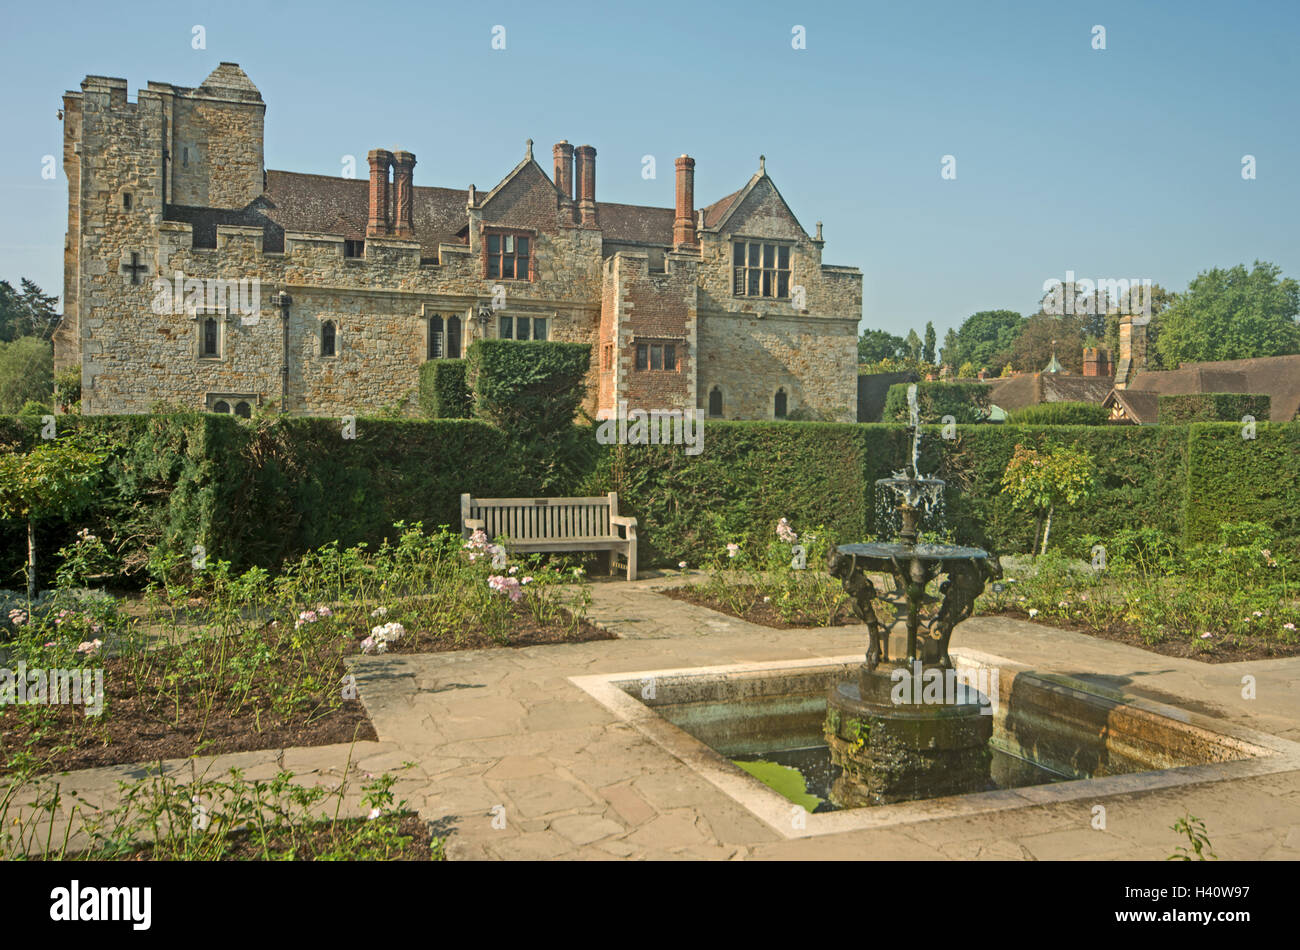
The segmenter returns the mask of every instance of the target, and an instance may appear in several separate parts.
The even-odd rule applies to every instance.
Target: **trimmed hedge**
[[[889,475],[891,464],[906,453],[907,431],[897,426],[785,422],[704,422],[702,454],[687,457],[680,446],[603,446],[597,465],[580,490],[584,494],[614,490],[620,493],[620,511],[638,517],[639,556],[644,564],[676,565],[681,559],[696,567],[705,555],[719,553],[727,543],[747,537],[766,544],[780,517],[788,517],[800,533],[822,523],[842,540],[862,538],[869,532],[875,479]]]
[[[599,446],[591,426],[569,426],[562,435],[582,458],[571,472],[539,465],[534,448],[479,420],[357,420],[355,439],[344,439],[338,420],[295,417],[253,423],[214,414],[186,415],[59,417],[60,432],[76,431],[109,453],[100,504],[73,523],[44,523],[38,536],[41,576],[52,577],[55,552],[84,527],[121,546],[136,577],[151,557],[188,557],[194,543],[241,569],[255,564],[268,567],[332,540],[343,546],[392,537],[395,520],[459,527],[459,495],[595,494],[617,489],[624,512],[638,517],[644,566],[692,563],[746,537],[765,543],[782,516],[803,533],[822,523],[840,540],[866,539],[878,532],[875,481],[903,467],[910,448],[907,429],[897,425],[706,421],[702,455],[686,456],[680,446]],[[1067,551],[1085,535],[1108,536],[1126,527],[1153,526],[1189,541],[1213,539],[1221,522],[1248,520],[1270,522],[1282,537],[1300,537],[1300,423],[1259,423],[1254,439],[1243,439],[1239,423],[1180,426],[960,426],[954,439],[942,439],[940,425],[923,428],[920,470],[947,480],[947,522],[951,539],[1009,553],[1030,548],[1035,519],[1013,509],[999,482],[1016,445],[1068,444],[1090,452],[1098,468],[1097,494],[1086,505],[1054,514],[1052,537]],[[20,584],[24,545],[22,525],[0,522],[0,587]],[[26,450],[39,441],[39,422],[0,417],[0,449]]]
[[[1041,403],[1027,406],[1009,413],[1006,423],[1014,425],[1106,425],[1109,421],[1109,411],[1099,403],[1062,401]]]
[[[475,341],[468,350],[468,383],[474,395],[474,408],[477,415],[508,432],[541,434],[570,426],[585,395],[585,379],[590,366],[590,344],[489,339]]]
[[[1280,537],[1300,536],[1300,423],[1257,423],[1253,438],[1243,438],[1244,428],[1240,422],[1195,424],[1188,426],[1188,482],[1184,508],[1184,539],[1189,542],[1212,541],[1218,537],[1218,526],[1225,522],[1254,521],[1272,525]]]
[[[956,382],[924,381],[915,384],[921,423],[941,423],[944,416],[952,415],[958,424],[981,422],[988,419],[990,412],[990,386],[976,382]],[[889,387],[882,416],[883,421],[907,424],[909,420],[907,393],[910,384],[899,383]]]
[[[1271,401],[1269,394],[1221,393],[1158,395],[1158,420],[1160,424],[1182,424],[1196,422],[1239,422],[1248,414],[1258,421],[1269,420]]]
[[[467,383],[467,359],[439,359],[425,362],[420,366],[419,385],[419,404],[427,418],[470,418],[473,412],[473,398]]]

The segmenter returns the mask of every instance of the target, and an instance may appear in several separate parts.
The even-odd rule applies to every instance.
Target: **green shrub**
[[[1109,411],[1099,403],[1061,401],[1063,402],[1047,402],[1024,407],[1009,414],[1007,422],[1014,425],[1105,425],[1109,419]]]
[[[596,444],[590,428],[575,429],[573,423],[586,392],[585,382],[590,362],[590,345],[541,341],[478,340],[468,350],[468,381],[473,392],[475,414],[505,432],[523,453],[523,470],[535,478],[539,492],[559,494],[592,466]]]
[[[1194,422],[1240,422],[1247,414],[1260,421],[1269,419],[1271,399],[1268,394],[1222,393],[1194,393],[1188,394],[1162,395],[1158,396],[1158,420],[1160,424],[1180,424]]]
[[[990,413],[989,386],[976,382],[949,382],[927,381],[914,384],[899,383],[891,386],[886,397],[883,421],[907,424],[909,417],[907,394],[909,385],[917,385],[917,397],[921,423],[942,423],[944,416],[952,416],[958,424],[979,422],[987,419]]]
[[[427,418],[469,418],[473,411],[473,400],[467,384],[467,361],[463,359],[440,359],[424,362],[420,368],[419,395],[420,406]]]
[[[585,395],[585,379],[590,363],[590,345],[544,341],[521,342],[491,339],[475,341],[468,350],[468,384],[474,395],[474,408],[478,416],[508,432],[542,434],[566,428],[571,424]]]

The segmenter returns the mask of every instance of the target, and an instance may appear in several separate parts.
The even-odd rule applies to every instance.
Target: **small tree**
[[[88,504],[104,457],[64,442],[54,442],[39,446],[26,455],[14,452],[0,454],[0,518],[26,521],[28,542],[27,589],[29,600],[36,597],[36,569],[35,524],[39,518],[74,515]]]
[[[1044,452],[1017,444],[1001,480],[1003,493],[1010,494],[1014,508],[1034,511],[1039,519],[1035,531],[1035,549],[1044,554],[1047,549],[1053,512],[1058,505],[1072,506],[1089,497],[1094,491],[1096,478],[1093,460],[1089,453],[1062,446],[1050,447]],[[1043,528],[1041,549],[1037,542],[1039,525]]]

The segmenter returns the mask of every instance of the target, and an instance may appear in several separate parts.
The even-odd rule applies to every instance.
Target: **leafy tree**
[[[1061,364],[1069,371],[1079,374],[1082,370],[1082,352],[1084,336],[1081,317],[1070,314],[1058,316],[1047,313],[1038,313],[1028,319],[1011,350],[1010,361],[1016,369],[1025,372],[1037,372],[1043,370],[1054,353]]]
[[[957,377],[960,379],[965,379],[976,378],[978,371],[972,362],[966,361],[957,369]]]
[[[922,360],[927,363],[934,364],[936,359],[936,332],[932,321],[928,321],[925,328],[924,341],[922,353]]]
[[[956,330],[950,327],[946,332],[943,344],[940,349],[939,358],[941,363],[947,365],[954,367],[958,365],[955,358],[958,354],[958,342]]]
[[[1296,322],[1300,309],[1300,286],[1294,278],[1280,278],[1281,269],[1271,263],[1256,261],[1250,272],[1242,264],[1226,270],[1216,268],[1198,275],[1162,316],[1158,348],[1164,365],[1173,369],[1185,362],[1230,360],[1300,353],[1300,325]]]
[[[923,344],[921,339],[914,329],[909,331],[904,343],[904,353],[906,358],[915,361],[921,361],[923,348]]]
[[[904,342],[903,338],[878,329],[869,329],[863,331],[858,341],[858,363],[877,363],[887,360],[900,359],[904,354]]]
[[[48,341],[35,336],[24,336],[10,342],[0,342],[0,413],[17,413],[28,400],[47,402],[53,398],[53,348]]]
[[[954,352],[945,352],[945,361],[955,365],[969,361],[977,368],[990,368],[1006,361],[1000,355],[1009,353],[1026,321],[1019,313],[1008,310],[979,311],[967,318],[956,332]]]
[[[1011,496],[1013,507],[1034,512],[1039,519],[1034,535],[1037,548],[1038,527],[1042,528],[1041,554],[1047,550],[1053,512],[1058,505],[1073,506],[1091,496],[1096,486],[1096,468],[1090,453],[1065,446],[1050,446],[1043,452],[1017,444],[1001,480],[1002,492]]]
[[[36,597],[36,565],[35,524],[38,519],[57,516],[70,517],[86,507],[92,499],[92,491],[104,457],[67,442],[56,441],[43,444],[24,454],[14,452],[0,453],[0,518],[26,521],[28,542],[27,589],[29,600]]]

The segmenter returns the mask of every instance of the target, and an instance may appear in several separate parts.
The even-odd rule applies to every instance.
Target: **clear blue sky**
[[[769,172],[808,230],[824,221],[827,263],[859,266],[864,274],[864,325],[900,333],[933,320],[940,334],[982,308],[1032,311],[1049,277],[1145,277],[1178,291],[1200,270],[1265,259],[1300,278],[1300,132],[1296,124],[1298,2],[1093,2],[768,3],[764,2],[540,3],[180,2],[163,4],[9,4],[0,45],[4,137],[0,157],[0,278],[32,277],[49,292],[61,294],[67,180],[42,181],[41,156],[61,156],[60,96],[90,73],[128,78],[131,97],[150,80],[196,86],[221,60],[240,62],[267,101],[266,166],[337,175],[343,154],[357,155],[362,176],[367,149],[399,146],[417,153],[416,183],[490,189],[520,158],[530,136],[544,169],[558,140],[597,146],[597,200],[672,206],[672,158],[686,151],[697,159],[696,201],[704,205],[743,185],[765,153]],[[1258,179],[1243,182],[1240,165],[1244,154],[1256,156]],[[656,156],[658,179],[642,179],[642,155]],[[956,156],[956,181],[939,177],[944,155]],[[206,28],[206,50],[191,49],[193,25]],[[1092,50],[1092,27],[1106,27],[1106,50]],[[791,49],[794,25],[806,27],[806,50]],[[506,27],[506,50],[491,49],[491,30]]]

